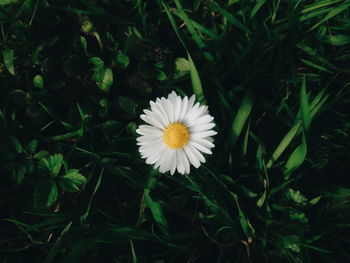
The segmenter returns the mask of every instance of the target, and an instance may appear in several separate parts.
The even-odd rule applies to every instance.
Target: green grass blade
[[[294,150],[290,156],[285,166],[285,170],[284,175],[285,173],[285,179],[288,180],[290,176],[293,172],[295,170],[303,163],[306,157],[307,151],[307,147],[305,137],[303,135],[301,144],[298,145]]]
[[[306,135],[309,132],[311,124],[311,118],[310,109],[307,96],[306,89],[306,81],[304,76],[302,83],[300,97],[300,106],[302,118],[303,129]]]
[[[189,32],[192,36],[192,37],[200,49],[206,48],[206,45],[197,32],[194,28],[194,27],[187,15],[183,9],[181,3],[180,4],[179,0],[174,0],[175,3],[178,10],[177,11],[178,16],[183,20]],[[209,61],[213,61],[214,59],[213,55],[208,52],[204,52],[204,54],[205,58]]]
[[[250,14],[250,18],[252,19],[264,4],[267,1],[265,0],[258,0],[252,10]]]
[[[233,121],[231,125],[231,127],[228,139],[227,148],[229,150],[234,146],[238,139],[241,133],[244,126],[250,115],[252,108],[253,104],[253,100],[250,94],[247,94],[243,100]]]
[[[345,2],[341,5],[333,7],[323,19],[310,28],[310,31],[317,28],[318,27],[322,24],[326,22],[335,16],[343,12],[349,8],[350,4],[347,0],[346,2]]]
[[[212,11],[220,13],[221,15],[227,19],[227,21],[228,21],[246,33],[251,33],[249,29],[244,25],[236,18],[229,12],[221,7],[220,5],[213,1],[210,1],[209,3],[209,7]]]
[[[56,255],[57,254],[60,247],[62,243],[62,239],[64,234],[69,230],[72,224],[72,221],[68,223],[59,236],[56,240],[49,253],[44,262],[44,263],[48,263],[53,262]]]
[[[193,61],[189,53],[188,54],[188,58],[190,69],[190,74],[191,78],[192,86],[193,91],[197,98],[199,102],[204,103],[206,102],[199,74]]]

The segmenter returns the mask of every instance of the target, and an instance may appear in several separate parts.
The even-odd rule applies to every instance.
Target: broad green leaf
[[[31,154],[35,152],[37,148],[38,144],[38,140],[34,139],[35,140],[31,140],[28,144],[26,148],[29,154]]]
[[[66,175],[62,177],[60,181],[60,185],[62,188],[64,190],[72,192],[76,192],[80,190],[81,186],[86,183],[86,178],[80,174],[78,170],[74,169],[72,169],[68,171]]]
[[[44,86],[44,78],[40,75],[36,75],[33,79],[33,83],[34,87],[39,89],[42,90]]]
[[[150,195],[149,190],[147,191],[145,191],[145,200],[146,204],[150,209],[153,217],[156,222],[160,224],[162,230],[166,233],[168,228],[168,223],[163,213],[162,207],[161,206],[159,202],[154,201]]]
[[[49,157],[40,159],[39,164],[39,168],[42,172],[50,174],[53,177],[57,176],[60,170],[63,163],[63,155],[61,154],[50,155]]]
[[[118,52],[115,58],[115,62],[117,67],[121,69],[125,69],[129,65],[130,61],[129,57],[125,53],[119,52]]]
[[[17,154],[19,154],[23,152],[24,150],[23,146],[21,144],[17,138],[13,137],[10,138],[13,145]]]
[[[100,90],[106,93],[108,93],[113,83],[113,74],[111,69],[107,68],[102,68],[94,73],[93,78],[96,82]]]
[[[252,97],[248,93],[243,100],[233,121],[231,125],[231,127],[228,139],[227,145],[227,149],[231,149],[235,144],[241,133],[245,124],[248,119],[252,109],[253,103]]]
[[[13,75],[15,75],[14,66],[13,59],[14,61],[14,54],[13,49],[4,49],[3,52],[3,60],[5,65],[9,72]]]
[[[180,57],[179,57],[175,59],[175,67],[174,78],[176,79],[184,76],[190,73],[190,64],[188,60],[184,58]]]
[[[199,102],[203,103],[205,102],[205,98],[202,87],[201,81],[197,70],[195,66],[189,53],[186,54],[188,54],[188,58],[190,69],[190,74],[192,83],[192,87],[193,91],[197,98]]]
[[[90,57],[89,63],[92,64],[93,68],[92,69],[93,71],[97,71],[101,70],[104,66],[104,61],[101,59],[97,57],[92,57],[91,59]]]
[[[56,183],[55,182],[51,182],[51,185],[50,185],[47,197],[46,203],[46,207],[50,207],[56,200],[58,195],[58,188]]]

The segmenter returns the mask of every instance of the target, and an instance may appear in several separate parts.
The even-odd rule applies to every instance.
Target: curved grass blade
[[[200,49],[206,48],[206,45],[195,29],[193,25],[187,15],[183,9],[181,3],[180,4],[179,0],[174,0],[175,4],[177,8],[177,14],[184,22],[189,32],[192,36],[192,37]],[[211,53],[207,52],[204,52],[204,56],[208,61],[212,61],[215,59],[214,58]]]
[[[191,78],[192,86],[193,91],[197,98],[199,102],[203,103],[207,103],[206,102],[204,94],[202,87],[201,81],[197,70],[189,53],[186,54],[188,54],[188,58],[190,69],[190,74]]]
[[[227,150],[229,150],[234,146],[237,141],[250,114],[252,109],[253,101],[253,100],[250,94],[247,94],[243,100],[233,121],[231,127],[228,139],[227,148]]]

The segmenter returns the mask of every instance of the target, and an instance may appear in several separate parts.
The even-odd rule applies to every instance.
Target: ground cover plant
[[[195,0],[191,1],[93,0],[0,0],[0,93],[0,202],[1,206],[0,241],[0,262],[290,262],[350,262],[350,186],[346,176],[349,169],[349,123],[350,25],[348,0],[286,1]],[[149,108],[149,101],[167,95],[172,91],[182,96],[195,95],[202,104],[207,106],[216,123],[213,154],[205,156],[207,161],[197,169],[192,167],[189,175],[162,173],[145,163],[138,152],[136,128],[143,122],[139,117],[143,109]]]

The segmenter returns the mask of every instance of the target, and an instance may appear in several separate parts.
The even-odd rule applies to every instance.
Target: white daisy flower
[[[212,122],[214,118],[208,114],[208,106],[202,106],[198,103],[195,104],[195,96],[193,95],[189,100],[186,95],[183,99],[173,91],[167,98],[157,98],[156,102],[150,101],[151,110],[145,109],[143,114],[139,117],[149,125],[140,125],[136,131],[140,135],[137,139],[141,156],[146,159],[146,163],[151,164],[162,173],[169,171],[173,175],[176,169],[181,174],[190,174],[190,163],[196,168],[206,161],[201,153],[212,154],[211,150],[214,146],[212,136],[218,133],[211,129],[216,125]]]

